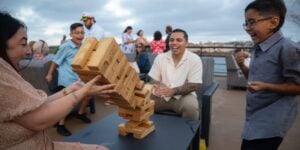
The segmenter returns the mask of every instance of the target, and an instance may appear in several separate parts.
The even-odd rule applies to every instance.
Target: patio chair
[[[229,89],[234,87],[245,88],[246,88],[247,82],[247,81],[238,65],[236,61],[233,53],[231,54],[226,56],[226,60],[227,72],[227,88]]]

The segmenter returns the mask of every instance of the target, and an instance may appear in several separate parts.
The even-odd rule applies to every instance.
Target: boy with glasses
[[[49,69],[46,79],[50,83],[53,78],[53,74],[56,69],[58,69],[58,86],[57,91],[63,90],[64,94],[69,92],[65,90],[65,87],[67,87],[73,83],[79,80],[80,80],[78,75],[72,70],[71,65],[72,61],[81,45],[82,41],[84,38],[84,32],[83,25],[80,23],[75,23],[70,26],[70,33],[71,39],[66,41],[60,46],[58,51],[54,57],[52,61],[53,61]],[[91,121],[90,119],[85,116],[85,109],[88,104],[89,100],[87,99],[81,103],[78,113],[76,117],[85,123],[90,123]],[[63,119],[58,123],[57,128],[57,132],[62,135],[65,136],[70,136],[71,132],[65,127],[65,119]]]
[[[245,22],[244,27],[254,43],[254,48],[249,68],[245,66],[244,62],[245,56],[243,52],[237,53],[236,58],[238,64],[242,70],[246,78],[248,78],[248,83],[246,101],[246,120],[242,135],[243,140],[241,147],[242,150],[277,150],[288,130],[292,125],[296,117],[297,109],[297,103],[296,99],[299,99],[300,89],[300,46],[284,37],[280,31],[285,19],[286,9],[285,4],[280,0],[256,0],[249,4],[245,9]]]

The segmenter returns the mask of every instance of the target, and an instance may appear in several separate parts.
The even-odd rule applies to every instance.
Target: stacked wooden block
[[[112,38],[106,38],[98,42],[95,38],[87,38],[74,58],[72,64],[73,70],[78,74],[82,81],[87,82],[97,75],[101,75],[101,78],[97,84],[107,84],[109,83],[116,84],[115,89],[117,92],[110,95],[111,97],[110,101],[119,107],[119,116],[129,120],[126,124],[119,125],[119,134],[124,136],[129,133],[133,133],[134,137],[140,139],[152,132],[155,128],[153,124],[150,120],[150,116],[154,113],[154,101],[150,100],[151,89],[153,87],[149,85],[144,85],[144,83],[139,77],[135,70],[130,66],[125,55],[123,54],[115,40]]]

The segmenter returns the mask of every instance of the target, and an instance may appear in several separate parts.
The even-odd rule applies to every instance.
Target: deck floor
[[[236,89],[226,90],[226,77],[215,77],[215,78],[220,84],[213,98],[212,111],[211,125],[210,132],[210,142],[208,150],[239,150],[241,142],[241,133],[244,121],[245,113],[245,90]],[[295,123],[284,140],[279,149],[280,150],[300,150],[300,115],[298,115]],[[98,120],[115,111],[117,107],[111,106],[104,106],[103,101],[99,100],[96,103],[96,114],[88,114],[89,117],[94,121]],[[68,120],[66,126],[73,132],[75,132],[87,126],[87,125],[82,123],[78,120],[73,118],[73,119]],[[48,128],[47,132],[53,140],[61,140],[64,138],[56,133],[55,128]],[[300,105],[298,105],[298,110],[300,110]]]

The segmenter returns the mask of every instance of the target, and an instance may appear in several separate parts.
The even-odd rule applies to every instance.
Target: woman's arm
[[[44,104],[40,107],[26,114],[15,119],[14,121],[19,124],[31,130],[38,131],[43,130],[49,127],[57,122],[63,118],[71,111],[74,106],[78,103],[86,96],[98,95],[110,93],[114,92],[115,91],[111,89],[115,86],[113,85],[105,85],[101,86],[95,85],[96,81],[101,77],[97,76],[86,84],[80,89],[76,91],[72,92],[65,96],[61,96],[64,95],[60,92],[59,92],[55,95],[52,98],[56,100],[54,100],[48,102]],[[56,99],[57,97],[61,97],[57,99]]]

